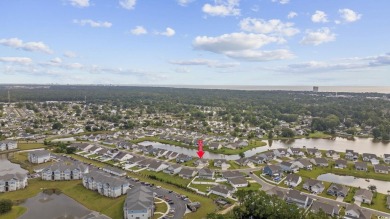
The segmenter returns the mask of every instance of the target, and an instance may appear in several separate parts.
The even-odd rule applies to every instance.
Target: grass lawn
[[[18,148],[21,150],[28,150],[40,148],[45,148],[46,146],[44,144],[40,143],[18,143]]]
[[[376,196],[374,193],[374,197],[371,205],[363,204],[362,202],[361,206],[362,206],[385,212],[390,213],[390,209],[386,208],[386,199],[387,195],[379,193],[376,193]]]
[[[354,202],[353,199],[354,193],[355,195],[356,188],[352,187],[351,186],[347,196],[345,197],[343,201],[348,203],[352,203]]]
[[[187,179],[184,179],[178,176],[172,176],[172,175],[161,172],[156,172],[147,170],[143,170],[138,173],[150,176],[154,176],[164,182],[185,187],[189,184],[191,180]]]
[[[201,192],[207,193],[207,189],[210,188],[214,187],[216,185],[201,184],[191,184],[190,187],[197,189]]]
[[[27,152],[23,152],[19,153],[13,153],[13,156],[9,159],[11,162],[19,164],[22,168],[27,170],[31,173],[34,172],[34,169],[40,166],[44,166],[48,165],[48,163],[42,164],[31,164],[28,160],[27,156]]]
[[[253,191],[257,191],[263,187],[259,184],[257,183],[249,183],[249,187],[244,187],[238,188],[238,190]]]
[[[0,214],[0,218],[5,219],[14,219],[19,217],[26,212],[27,209],[21,206],[13,206],[11,211],[5,214]]]
[[[237,164],[237,163],[232,160],[229,161],[230,167],[227,169],[231,170],[229,169],[238,169],[243,168]]]
[[[315,133],[310,133],[308,137],[309,138],[330,138],[333,136],[324,133],[322,132],[313,132]]]
[[[195,167],[194,163],[196,160],[197,159],[192,159],[192,160],[182,163],[183,166],[194,167]]]
[[[160,203],[156,203],[155,206],[156,207],[155,212],[160,212],[164,214],[167,210],[168,208],[167,204],[164,202]]]
[[[198,182],[215,182],[215,180],[207,179],[201,178],[203,179],[199,178],[197,178],[193,181]]]

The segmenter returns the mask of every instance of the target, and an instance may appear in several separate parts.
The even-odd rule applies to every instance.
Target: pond
[[[307,148],[313,148],[315,147],[322,150],[330,150],[330,149],[341,152],[345,152],[346,149],[350,149],[361,154],[364,153],[373,153],[379,156],[383,156],[383,154],[390,154],[390,142],[385,142],[375,141],[371,138],[359,138],[349,139],[338,137],[330,139],[308,139],[304,138],[302,139],[282,140],[270,141],[269,143],[273,148],[284,147],[297,147],[302,148],[304,145]]]
[[[13,163],[8,160],[8,156],[12,156],[12,153],[8,153],[10,154],[1,154],[0,157],[0,175],[11,174],[18,172],[21,173],[28,173],[28,171],[20,167],[20,165],[18,164]]]
[[[296,147],[301,148],[304,146],[307,148],[317,148],[323,150],[329,150],[331,149],[336,151],[345,152],[346,149],[351,149],[361,154],[364,153],[374,153],[381,157],[384,153],[390,154],[390,144],[381,142],[376,142],[371,138],[357,138],[350,140],[343,138],[337,137],[333,139],[310,139],[302,138],[304,139],[281,140],[273,140],[267,141],[267,146],[258,147],[245,152],[245,157],[249,157],[258,153],[265,152],[265,151],[280,148]],[[145,141],[138,144],[145,146],[151,145],[157,148],[173,151],[179,153],[185,154],[191,156],[197,156],[197,148],[191,149],[155,142]],[[241,158],[237,155],[227,155],[217,154],[210,152],[206,151],[204,155],[204,159],[220,159],[235,160]]]
[[[323,174],[317,177],[317,179],[323,181],[336,183],[354,187],[359,187],[361,188],[368,189],[368,186],[373,185],[375,185],[377,189],[377,192],[385,194],[387,194],[387,191],[390,190],[390,182],[382,181],[379,180],[369,179],[369,182],[366,181],[366,179],[360,178],[356,178],[352,176],[342,176],[330,173],[326,173],[328,174]]]
[[[43,218],[62,219],[108,219],[108,217],[92,211],[86,208],[74,200],[67,196],[58,192],[50,192],[46,191],[38,194],[37,196],[28,199],[21,205],[27,208],[27,210],[19,219]]]

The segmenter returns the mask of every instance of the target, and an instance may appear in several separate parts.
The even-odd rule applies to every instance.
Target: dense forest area
[[[8,91],[10,91],[11,102],[41,101],[82,101],[86,99],[88,103],[108,104],[122,108],[139,109],[144,109],[146,113],[170,113],[178,115],[190,114],[192,119],[202,120],[208,116],[204,109],[208,107],[218,108],[217,115],[227,121],[232,121],[236,123],[245,123],[268,130],[280,120],[291,123],[297,121],[299,116],[312,116],[311,129],[319,131],[332,132],[341,124],[353,132],[354,126],[367,127],[372,127],[372,136],[388,140],[390,131],[390,102],[387,95],[372,93],[359,94],[355,93],[344,93],[337,96],[333,93],[323,93],[283,91],[251,91],[204,89],[192,89],[148,87],[112,86],[62,86],[58,85],[45,87],[13,87],[0,85],[0,102],[8,102]]]

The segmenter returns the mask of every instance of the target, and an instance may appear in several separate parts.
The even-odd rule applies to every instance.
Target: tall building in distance
[[[318,92],[319,91],[319,87],[317,86],[313,86],[313,92]]]

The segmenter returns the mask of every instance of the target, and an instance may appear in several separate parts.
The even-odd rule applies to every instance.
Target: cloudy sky
[[[72,84],[160,84],[183,85],[365,85],[390,86],[390,53],[389,0],[344,0],[340,1],[318,0],[41,0],[37,1],[25,0],[0,1],[0,83],[49,83]]]

